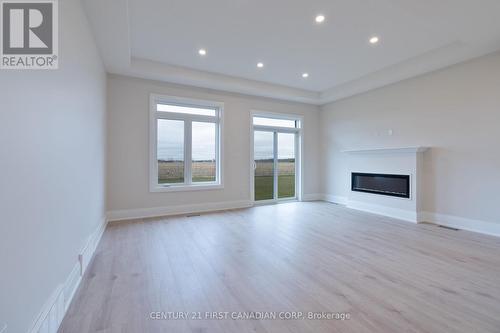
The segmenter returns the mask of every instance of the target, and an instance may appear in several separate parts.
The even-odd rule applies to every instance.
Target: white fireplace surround
[[[348,160],[348,174],[345,175],[350,181],[352,172],[387,174],[401,174],[410,176],[410,198],[403,198],[369,193],[357,192],[350,189],[345,204],[350,208],[388,216],[415,223],[421,222],[421,196],[423,195],[422,178],[421,174],[422,170],[423,153],[430,148],[426,147],[401,147],[399,148],[380,148],[349,150],[342,151],[346,156]]]
[[[381,148],[363,149],[347,150],[343,150],[342,153],[360,154],[367,153],[381,153],[385,154],[392,153],[396,154],[397,153],[421,153],[426,151],[430,148],[428,147],[422,147],[418,146],[420,147],[413,147],[391,148]]]

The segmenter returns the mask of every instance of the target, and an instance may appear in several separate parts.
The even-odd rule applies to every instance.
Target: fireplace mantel
[[[420,147],[410,147],[388,148],[381,148],[363,149],[347,150],[343,150],[340,152],[345,153],[355,154],[366,153],[385,153],[383,154],[392,153],[419,153],[424,152],[430,148],[428,147],[424,147],[418,146]]]
[[[346,173],[346,179],[345,184],[351,184],[351,186],[347,187],[348,195],[346,199],[346,205],[350,208],[367,211],[400,219],[416,223],[421,220],[420,211],[423,193],[424,190],[422,172],[423,162],[425,156],[424,152],[430,148],[419,146],[407,147],[377,147],[348,150],[344,150],[349,167],[349,173]],[[394,175],[409,176],[409,196],[404,197],[383,195],[369,191],[357,191],[352,188],[352,177],[353,173],[366,174]]]

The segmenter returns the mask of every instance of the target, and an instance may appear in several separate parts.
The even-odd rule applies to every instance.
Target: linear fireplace
[[[410,175],[381,174],[365,173],[357,173],[353,172],[351,178],[351,187],[352,191],[363,192],[391,196],[406,198],[410,198]]]

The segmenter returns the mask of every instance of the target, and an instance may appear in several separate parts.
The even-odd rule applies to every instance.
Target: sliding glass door
[[[278,199],[287,198],[296,198],[296,170],[295,147],[296,134],[292,133],[278,133],[277,134],[277,174],[277,190]]]
[[[255,165],[254,188],[254,192],[255,200],[274,200],[274,163],[274,132],[256,131],[254,133],[254,153]]]
[[[270,126],[262,125],[254,125],[254,197],[255,201],[272,201],[293,199],[297,198],[297,177],[298,173],[297,156],[298,139],[299,133],[296,129],[297,123],[292,121],[293,127]]]

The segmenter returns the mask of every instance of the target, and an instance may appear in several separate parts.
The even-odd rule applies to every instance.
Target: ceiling
[[[109,72],[190,85],[317,104],[321,104],[392,83],[495,51],[500,48],[500,1],[495,0],[280,0],[85,0],[84,2],[107,68]],[[321,24],[314,22],[317,14],[323,14],[327,19]],[[368,43],[371,36],[378,36],[381,40],[375,45]],[[197,54],[200,47],[208,51],[204,57]],[[257,62],[263,62],[264,68],[257,68]],[[301,77],[307,71],[309,78]]]

